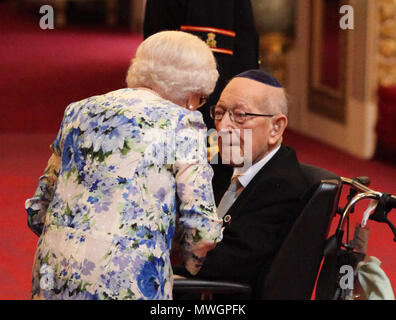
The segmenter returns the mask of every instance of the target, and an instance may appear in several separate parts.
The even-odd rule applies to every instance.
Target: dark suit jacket
[[[288,147],[282,146],[269,162],[261,169],[243,191],[228,212],[231,217],[230,224],[224,223],[225,228],[222,240],[213,251],[208,252],[205,262],[197,277],[206,279],[236,281],[250,284],[254,289],[260,273],[264,269],[269,267],[274,256],[302,208],[302,196],[309,186],[302,173],[294,150]],[[214,186],[221,186],[221,182],[215,180],[223,177],[216,177],[214,181]],[[224,186],[229,184],[229,180]]]

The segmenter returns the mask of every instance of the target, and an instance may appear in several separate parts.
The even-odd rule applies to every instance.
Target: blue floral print
[[[162,260],[154,257],[152,261],[146,261],[140,273],[137,278],[138,286],[143,295],[149,299],[157,299],[162,296],[163,296],[164,292],[164,282],[165,282],[162,269],[164,264]]]
[[[175,230],[181,230],[180,243],[187,269],[194,274],[198,271],[206,253],[222,238],[221,221],[216,216],[211,185],[212,170],[206,159],[206,146],[201,140],[200,129],[204,129],[201,113],[189,111],[161,98],[146,90],[132,89],[121,89],[100,96],[96,96],[71,104],[67,108],[58,134],[51,147],[53,151],[33,197],[25,202],[29,227],[40,236],[34,259],[32,283],[32,299],[172,299],[172,272],[170,257]]]

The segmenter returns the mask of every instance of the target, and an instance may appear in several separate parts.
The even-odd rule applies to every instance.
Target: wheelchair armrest
[[[199,293],[222,294],[233,294],[237,293],[246,294],[251,294],[251,287],[245,284],[237,283],[222,281],[212,281],[200,279],[174,279],[174,284],[173,288],[174,292],[191,293]]]

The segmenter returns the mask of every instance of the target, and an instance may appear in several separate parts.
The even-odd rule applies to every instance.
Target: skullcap
[[[257,69],[250,69],[252,70],[245,71],[235,76],[234,78],[239,77],[246,78],[260,82],[273,87],[282,88],[282,86],[274,77],[267,73],[261,70]]]

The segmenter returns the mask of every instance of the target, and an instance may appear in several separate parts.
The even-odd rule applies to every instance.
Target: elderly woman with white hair
[[[181,230],[180,244],[187,269],[193,274],[197,273],[207,252],[221,240],[221,221],[217,217],[211,186],[212,170],[206,159],[206,144],[200,131],[205,128],[200,111],[195,111],[212,92],[218,77],[215,60],[209,47],[197,37],[180,31],[166,31],[155,34],[141,43],[128,71],[126,88],[93,97],[68,105],[58,134],[52,146],[53,154],[32,198],[26,201],[29,227],[39,236],[33,267],[32,299],[171,299],[173,279],[170,255],[172,240],[176,227]]]

